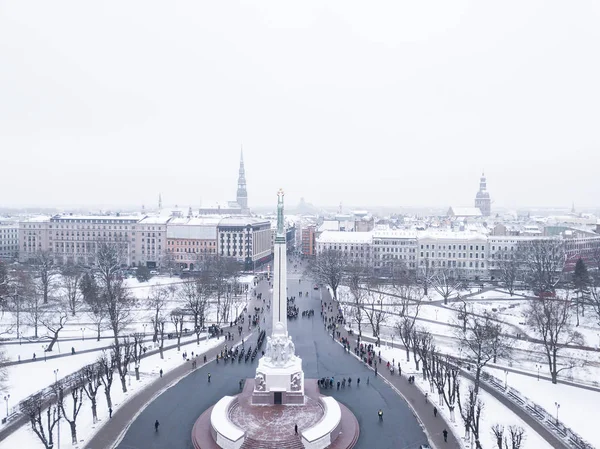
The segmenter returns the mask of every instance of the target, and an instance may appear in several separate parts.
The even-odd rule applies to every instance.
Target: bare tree
[[[414,333],[413,339],[413,343],[420,358],[422,362],[422,371],[423,379],[426,380],[428,379],[428,374],[430,371],[430,365],[432,356],[435,351],[435,346],[434,342],[433,337],[429,331],[423,329]]]
[[[600,323],[600,273],[595,273],[591,277],[591,282],[589,288],[589,298],[588,303],[592,309],[597,319],[599,325]]]
[[[225,320],[223,313],[227,307],[222,303],[227,301],[226,297],[230,282],[231,277],[240,270],[239,264],[235,261],[229,258],[215,257],[210,257],[205,260],[203,269],[212,281],[211,291],[212,291],[217,301],[216,307],[217,311],[216,319],[218,324]]]
[[[366,281],[367,283],[366,273],[363,267],[359,265],[349,266],[346,272],[345,281],[348,287],[349,291],[348,297],[350,306],[350,317],[352,321],[356,322],[358,329],[358,337],[359,341],[362,340],[362,333],[363,311],[365,307],[365,298],[367,294],[365,287]]]
[[[136,380],[140,381],[140,372],[139,372],[142,355],[143,353],[144,333],[136,332],[132,334],[133,342],[132,340],[133,352],[133,357],[135,374]]]
[[[22,314],[27,308],[27,304],[28,300],[31,296],[36,294],[34,283],[30,272],[19,266],[11,275],[9,279],[9,292],[11,296],[10,307],[14,314],[17,336],[19,339],[21,335],[21,326],[24,318]]]
[[[456,387],[458,380],[459,370],[453,359],[450,356],[437,353],[432,353],[431,362],[428,366],[431,381],[437,390],[438,394],[438,404],[446,403],[450,413],[450,421],[455,423],[456,391]]]
[[[93,274],[89,272],[84,274],[83,275],[80,284],[80,289],[82,294],[83,300],[88,306],[88,315],[93,322],[94,322],[97,333],[97,341],[100,341],[103,325],[107,315],[107,311],[104,306],[97,282]]]
[[[54,449],[53,431],[60,417],[59,412],[59,408],[57,402],[52,402],[46,407],[44,399],[41,392],[38,392],[21,402],[20,407],[22,413],[28,417],[33,431],[38,437],[45,449]]]
[[[59,332],[63,329],[69,318],[69,310],[61,305],[60,305],[54,310],[46,310],[39,316],[39,322],[45,327],[51,335],[51,340],[46,349],[46,352],[51,352],[59,337]]]
[[[114,377],[114,373],[116,368],[116,361],[113,354],[113,351],[109,354],[103,351],[97,362],[99,366],[98,375],[101,382],[104,387],[104,391],[107,402],[107,406],[110,413],[112,410],[112,405],[111,390]]]
[[[198,279],[188,278],[183,282],[179,291],[178,295],[184,306],[192,315],[194,319],[194,329],[197,329],[199,325],[203,326],[204,315],[208,300],[208,295],[204,295],[203,288],[206,284]],[[210,285],[207,285],[207,290],[210,291]],[[206,274],[202,277],[208,277]]]
[[[68,264],[61,268],[62,279],[61,286],[63,291],[63,295],[65,298],[72,316],[75,316],[81,306],[81,302],[82,297],[80,285],[83,275],[83,274],[79,267],[72,264]]]
[[[70,394],[72,407],[70,416],[68,416],[65,410],[65,405],[64,392],[62,386],[58,389],[59,398],[58,403],[60,412],[65,419],[69,424],[71,433],[72,445],[77,444],[77,440],[76,421],[82,405],[83,393],[83,386],[78,382],[77,382],[71,386]]]
[[[104,367],[99,363],[98,362],[86,366],[79,372],[80,378],[80,382],[85,393],[91,403],[91,408],[94,425],[98,421],[97,412],[97,391],[102,384],[101,375],[101,371]]]
[[[131,349],[128,339],[124,339],[123,344],[120,340],[120,336],[124,330],[131,322],[131,313],[136,304],[135,298],[123,284],[123,280],[119,273],[120,267],[124,260],[122,247],[115,243],[107,242],[100,242],[96,255],[96,266],[98,274],[100,300],[107,313],[108,321],[113,334],[113,349],[116,366],[121,382],[123,392],[128,391],[125,380]],[[121,348],[122,343],[125,347]]]
[[[4,312],[8,309],[10,301],[10,279],[6,265],[4,262],[0,261],[0,312]]]
[[[7,362],[9,361],[4,348],[0,348],[0,391],[5,389],[8,378]]]
[[[527,242],[520,245],[518,251],[522,255],[530,285],[534,288],[536,295],[544,296],[544,293],[554,292],[559,281],[563,270],[565,261],[564,246],[561,240],[557,238],[545,238]]]
[[[491,361],[496,361],[497,357],[506,357],[509,353],[509,345],[503,334],[503,329],[501,324],[493,319],[486,311],[482,317],[470,314],[467,323],[466,332],[461,332],[458,336],[464,354],[469,363],[473,364],[475,371],[474,394],[478,395],[479,390],[481,373],[484,367]]]
[[[311,278],[316,282],[327,286],[332,289],[334,302],[338,300],[337,291],[343,280],[347,264],[342,252],[337,250],[327,249],[318,254],[310,263],[307,270],[307,277]]]
[[[156,317],[156,320],[158,331],[159,351],[161,359],[164,359],[164,349],[165,331],[165,327],[167,320],[166,314],[162,313]]]
[[[151,287],[149,295],[146,303],[147,307],[151,313],[151,322],[153,326],[153,341],[155,344],[158,340],[158,336],[160,329],[160,322],[159,317],[163,314],[170,293],[166,287],[165,287],[158,284]]]
[[[574,272],[571,281],[573,286],[575,299],[576,321],[576,326],[579,326],[580,322],[579,317],[581,307],[582,316],[585,316],[585,306],[589,296],[590,277],[585,263],[583,259],[579,258],[576,263]]]
[[[433,285],[434,290],[444,299],[444,304],[447,304],[449,297],[456,292],[459,288],[460,283],[453,278],[449,270],[445,268],[436,269],[432,279]]]
[[[503,449],[503,444],[504,426],[501,425],[497,423],[491,426],[492,433],[496,439],[496,444],[498,449]]]
[[[482,401],[478,397],[473,386],[469,386],[468,396],[465,398],[464,402],[461,402],[460,391],[460,383],[457,383],[457,402],[461,416],[465,425],[465,427],[473,436],[475,443],[477,449],[482,449],[479,437],[480,437],[480,418],[484,406]]]
[[[57,273],[54,264],[52,253],[46,250],[36,252],[34,264],[39,278],[40,289],[43,299],[43,304],[47,304],[50,295],[54,287],[54,279]]]
[[[496,254],[497,259],[496,264],[498,268],[499,279],[501,284],[508,292],[512,296],[514,293],[521,263],[519,251],[503,251]]]
[[[120,380],[123,393],[127,392],[127,385],[126,380],[130,362],[132,361],[134,352],[134,342],[127,336],[122,338],[122,341],[117,344],[113,343],[111,347],[112,357],[115,362],[115,366],[119,375]]]
[[[31,294],[25,297],[25,303],[27,312],[26,317],[28,323],[33,327],[34,331],[34,338],[38,338],[39,328],[41,324],[41,318],[44,312],[43,307],[43,303],[42,296],[41,292],[36,289],[34,289]]]
[[[583,344],[583,338],[580,333],[572,330],[569,324],[571,313],[570,301],[567,294],[564,298],[546,298],[542,297],[536,300],[529,301],[529,305],[527,311],[528,319],[528,323],[539,336],[546,355],[547,362],[552,381],[556,385],[558,373],[566,369],[571,369],[574,365],[571,363],[561,368],[557,364],[559,351],[565,346],[571,344]]]
[[[524,429],[519,426],[513,425],[509,427],[509,435],[504,437],[504,445],[505,449],[521,449],[523,443],[526,437]]]
[[[433,282],[433,278],[434,272],[433,265],[429,258],[426,258],[420,262],[422,262],[417,273],[418,279],[423,288],[424,296],[427,296],[429,289]]]
[[[183,330],[184,315],[182,310],[178,308],[171,310],[170,317],[172,323],[173,323],[177,340],[177,351],[180,351],[181,342],[181,338]]]
[[[413,343],[412,338],[416,320],[421,306],[424,293],[422,289],[417,286],[405,285],[404,287],[395,289],[399,297],[398,306],[398,310],[400,318],[395,325],[395,333],[400,339],[406,351],[406,360],[410,361],[410,349]]]
[[[368,321],[372,328],[373,336],[376,337],[379,343],[381,327],[387,320],[388,316],[388,312],[384,309],[385,305],[384,303],[386,295],[381,291],[377,290],[378,286],[371,282],[364,299],[364,307],[363,309]]]

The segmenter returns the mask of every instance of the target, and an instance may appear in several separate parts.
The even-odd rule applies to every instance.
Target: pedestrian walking
[[[445,442],[447,442],[448,431],[445,428],[442,433],[443,433],[444,441]]]
[[[159,427],[159,422],[157,419],[154,424],[155,430],[155,432],[157,432]]]
[[[163,376],[163,371],[164,370],[160,369],[159,374],[160,374],[160,378],[164,377]]]
[[[211,381],[211,374],[209,371],[208,376],[208,383],[212,382]]]
[[[438,413],[437,407],[434,406],[434,411],[433,409],[434,417],[437,417],[437,413]]]
[[[367,377],[367,385],[369,385],[370,379],[370,377]]]
[[[428,392],[425,392],[425,402],[428,403]]]
[[[207,361],[207,358],[205,354],[203,358],[204,363],[208,362]]]
[[[360,384],[360,378],[357,378],[357,386],[361,385]]]
[[[296,423],[294,428],[295,432],[295,435],[298,435],[298,427]]]

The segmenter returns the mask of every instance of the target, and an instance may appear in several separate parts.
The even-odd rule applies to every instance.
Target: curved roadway
[[[374,379],[373,374],[351,355],[345,353],[339,344],[333,342],[331,336],[326,333],[320,314],[320,291],[314,290],[311,283],[307,281],[298,282],[298,275],[290,274],[288,280],[288,296],[295,295],[300,310],[315,309],[314,318],[299,318],[289,322],[288,329],[293,338],[297,353],[302,359],[306,378],[317,378],[333,376],[337,379],[350,376],[353,380],[352,387],[338,390],[324,390],[322,394],[330,394],[353,411],[360,423],[360,435],[356,449],[417,449],[419,445],[426,442],[426,437],[405,401],[380,379]],[[133,420],[117,449],[193,449],[190,437],[193,424],[202,412],[214,404],[224,395],[236,395],[239,391],[239,379],[254,377],[257,363],[216,364],[214,361],[192,372],[178,383],[159,396]],[[270,298],[267,282],[261,282],[257,291]],[[384,422],[379,422],[377,412],[380,408],[384,410]],[[157,418],[160,423],[159,432],[154,432],[154,423]],[[267,334],[270,330],[270,315],[266,313]],[[298,296],[299,289],[310,294],[308,298]],[[247,342],[255,346],[256,334]],[[356,377],[362,378],[360,387],[356,386]],[[207,372],[211,372],[211,384],[207,382]],[[370,375],[370,385],[365,381]]]

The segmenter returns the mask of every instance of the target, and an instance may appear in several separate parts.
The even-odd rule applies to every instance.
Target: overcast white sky
[[[278,187],[286,190],[286,200],[295,205],[300,197],[320,205],[338,204],[404,206],[472,205],[482,168],[488,176],[488,186],[496,206],[562,205],[598,206],[600,145],[600,3],[596,1],[395,1],[391,2],[179,1],[0,1],[0,206],[154,205],[160,191],[166,204],[185,206],[235,198],[240,144],[244,147],[250,206],[275,204]]]

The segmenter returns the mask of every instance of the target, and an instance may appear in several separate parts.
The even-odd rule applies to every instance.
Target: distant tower
[[[158,207],[159,211],[162,210],[162,198],[161,193],[159,193],[158,202]]]
[[[571,214],[576,214],[576,212],[574,202],[572,203]]]
[[[243,148],[240,155],[240,161],[238,181],[237,195],[236,196],[237,202],[241,207],[244,212],[248,211],[248,197],[246,187],[245,171],[244,167],[243,154]]]
[[[487,217],[491,215],[491,199],[489,193],[487,190],[486,178],[484,172],[480,179],[480,185],[479,190],[476,195],[475,202],[475,207],[480,209],[482,215]]]

